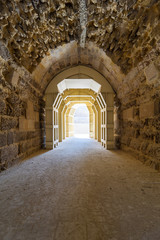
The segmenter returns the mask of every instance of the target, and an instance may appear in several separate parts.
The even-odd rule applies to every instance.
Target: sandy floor
[[[99,143],[89,139],[75,139],[73,138],[61,143],[57,149],[49,151],[25,161],[18,165],[0,174],[0,240],[160,240],[160,173],[148,167],[121,151],[116,151],[112,152],[103,149]]]

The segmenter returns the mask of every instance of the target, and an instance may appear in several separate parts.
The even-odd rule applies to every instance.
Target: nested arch
[[[50,92],[55,93],[58,91],[57,86],[62,80],[69,78],[74,78],[76,77],[80,79],[86,78],[90,78],[94,80],[101,85],[101,92],[107,92],[114,93],[114,91],[112,87],[109,83],[105,77],[96,70],[92,68],[87,66],[80,65],[78,66],[72,67],[63,71],[58,74],[53,78],[52,79],[46,88],[45,93],[45,94],[50,93]]]
[[[46,148],[54,148],[54,135],[53,137],[54,127],[53,117],[56,110],[58,118],[59,135],[56,141],[60,141],[65,138],[63,136],[64,131],[63,128],[65,119],[64,114],[67,110],[67,107],[70,102],[76,101],[78,102],[80,98],[84,101],[88,101],[91,102],[91,106],[93,110],[94,114],[95,125],[94,132],[93,136],[100,142],[101,142],[104,147],[108,149],[114,149],[114,126],[113,121],[114,99],[114,91],[112,87],[104,77],[98,72],[96,70],[89,67],[83,66],[79,66],[73,67],[63,71],[53,78],[47,87],[45,92],[46,108]],[[85,79],[86,77],[92,79],[96,82],[101,85],[101,91],[97,92],[91,94],[92,89],[88,89],[88,95],[86,95],[86,89],[81,89],[83,95],[80,95],[80,91],[75,95],[73,97],[72,91],[68,93],[67,100],[63,99],[63,94],[58,93],[57,85],[65,79],[71,78],[74,81],[75,78],[79,79],[79,81],[83,81],[80,79]],[[57,101],[56,99],[58,95],[58,106],[57,108]]]

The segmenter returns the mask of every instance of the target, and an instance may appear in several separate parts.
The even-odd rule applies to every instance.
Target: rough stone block
[[[45,73],[46,71],[46,67],[41,64],[43,63],[40,63],[36,69],[34,71],[32,75],[36,82],[39,83],[40,81],[40,80]]]
[[[160,132],[157,132],[155,136],[155,141],[156,143],[160,143]]]
[[[27,119],[24,118],[26,117],[20,117],[19,120],[19,129],[22,130],[26,130],[27,132],[28,128],[28,123]]]
[[[14,132],[13,136],[14,134],[14,142],[17,143],[21,141],[23,141],[27,139],[27,132],[23,131],[22,132],[16,131],[18,132]]]
[[[6,105],[4,101],[0,99],[0,114],[5,114],[6,110]]]
[[[159,114],[160,110],[160,105],[159,100],[155,100],[157,101],[152,101],[145,103],[141,104],[140,107],[140,119],[151,118],[158,114]]]
[[[4,43],[1,41],[0,42],[0,56],[6,60],[10,57],[9,51],[8,50]]]
[[[140,148],[141,152],[144,154],[148,153],[147,152],[147,148],[149,143],[147,142],[149,141],[142,141]]]
[[[133,68],[126,76],[124,80],[125,82],[129,82],[134,79],[135,79],[138,74],[138,69],[137,68]]]
[[[11,80],[13,86],[17,86],[18,80],[19,80],[19,76],[18,72],[14,71],[12,78],[12,82]]]
[[[29,145],[28,147],[28,142],[23,142],[19,144],[19,154],[21,154],[28,151]]]
[[[18,154],[18,145],[14,145],[16,144],[5,147],[1,149],[0,150],[0,160],[3,164],[3,162],[12,161]]]
[[[38,122],[39,122],[39,112],[35,112],[35,121]]]
[[[34,133],[35,137],[40,137],[42,133],[42,132],[41,128],[40,130],[37,130],[34,132],[35,134]],[[44,132],[44,134],[45,134],[45,133]]]
[[[125,120],[132,121],[134,118],[134,108],[132,107],[123,111],[123,119]]]
[[[35,121],[30,119],[26,121],[28,121],[28,130],[34,130],[35,128]]]
[[[28,101],[27,104],[26,117],[28,119],[34,119],[35,117],[33,105],[34,104],[30,101]]]
[[[14,72],[14,68],[12,66],[8,66],[10,67],[7,67],[3,73],[3,75],[5,79],[8,83],[11,83],[12,77]]]
[[[7,145],[7,134],[5,133],[0,133],[0,147],[2,147],[6,145]]]
[[[36,138],[32,139],[32,147],[40,146],[41,144],[41,138],[39,137],[40,138]]]
[[[158,71],[153,63],[152,63],[146,68],[145,69],[145,73],[147,80],[148,83],[150,83],[156,80],[157,79],[159,75]]]
[[[36,136],[36,132],[34,131],[28,131],[27,134],[27,139],[30,139],[35,137]]]
[[[14,118],[8,118],[2,117],[1,120],[1,130],[8,130],[12,129],[17,128],[18,124],[18,120]]]
[[[35,129],[39,129],[40,127],[40,122],[35,122]]]
[[[13,132],[8,132],[7,137],[7,144],[9,145],[14,143],[14,136]]]

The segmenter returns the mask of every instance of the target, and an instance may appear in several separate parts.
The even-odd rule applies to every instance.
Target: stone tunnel
[[[160,86],[159,74],[160,62],[159,53],[160,49],[159,30],[159,1],[135,1],[131,0],[125,1],[121,0],[117,1],[75,1],[71,0],[57,1],[13,1],[1,2],[1,20],[0,63],[1,67],[0,78],[0,121],[1,125],[0,132],[0,166],[2,171],[15,163],[41,148],[47,146],[45,135],[48,139],[48,130],[49,124],[45,114],[49,114],[47,93],[51,93],[50,86],[53,85],[51,94],[55,95],[59,93],[57,86],[59,79],[71,78],[84,79],[92,79],[100,83],[102,88],[94,99],[96,104],[101,93],[107,106],[106,98],[109,102],[108,108],[112,109],[106,116],[110,118],[110,127],[106,132],[106,142],[109,134],[112,142],[112,148],[117,147],[134,154],[139,159],[159,169],[160,129]],[[108,115],[116,111],[116,124],[112,117]],[[106,106],[97,106],[101,113]],[[97,127],[103,125],[99,120]],[[107,94],[112,95],[110,101]],[[110,90],[105,89],[106,84]],[[57,134],[57,139],[62,137]],[[99,129],[99,140],[101,134]],[[95,107],[92,100],[92,107]]]
[[[74,104],[86,104],[89,112],[89,137],[102,146],[104,155],[113,151],[119,151],[132,157],[156,170],[160,171],[160,1],[156,0],[55,0],[10,0],[4,1],[0,0],[0,170],[2,174],[15,167],[25,159],[42,149],[53,151],[53,157],[65,141],[65,139],[73,136],[73,116],[75,111]],[[67,238],[42,238],[47,239],[69,239]],[[120,238],[104,238],[95,239],[122,239]],[[158,238],[138,238],[142,239],[160,239]],[[9,237],[3,239],[14,239]],[[72,148],[72,144],[67,147]],[[132,238],[122,238],[127,240]]]

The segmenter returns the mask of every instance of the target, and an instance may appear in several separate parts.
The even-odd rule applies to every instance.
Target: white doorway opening
[[[74,137],[79,138],[89,138],[89,111],[86,105],[87,104],[77,104],[75,105],[74,106],[75,110],[76,108],[74,115]]]

